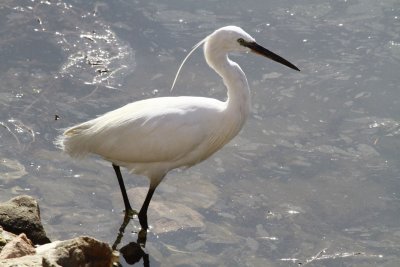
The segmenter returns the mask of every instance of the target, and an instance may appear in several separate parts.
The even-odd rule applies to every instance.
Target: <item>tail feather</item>
[[[66,130],[62,134],[57,137],[54,143],[58,148],[62,150],[68,154],[72,157],[79,158],[85,157],[88,153],[87,145],[89,140],[84,134],[85,130],[88,128],[82,125],[77,126],[73,127]]]

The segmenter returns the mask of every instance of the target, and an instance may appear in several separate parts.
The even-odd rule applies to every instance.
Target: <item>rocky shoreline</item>
[[[40,219],[40,211],[37,201],[33,198],[26,195],[22,195],[0,204],[0,266],[5,267],[17,266],[44,267],[72,266],[76,267],[83,266],[87,267],[114,266],[118,261],[118,252],[114,251],[108,244],[87,236],[83,236],[68,240],[60,241],[50,241],[45,232]]]

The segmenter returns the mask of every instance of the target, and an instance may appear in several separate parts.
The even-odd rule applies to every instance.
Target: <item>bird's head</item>
[[[207,46],[213,49],[217,49],[224,52],[247,52],[252,51],[248,47],[243,44],[255,42],[255,39],[239,27],[235,26],[226,26],[216,30],[206,38],[206,46]]]
[[[261,55],[295,70],[300,71],[297,67],[288,61],[258,44],[254,38],[242,29],[236,26],[226,26],[216,30],[205,39],[205,50],[216,52],[217,51],[221,53],[240,52],[252,52]],[[207,51],[206,56],[207,58]]]
[[[257,43],[254,38],[239,27],[235,26],[226,26],[216,30],[205,38],[196,44],[183,60],[175,76],[171,89],[173,89],[183,65],[192,53],[199,47],[204,44],[205,57],[209,65],[212,60],[210,60],[211,57],[215,59],[220,58],[216,55],[222,56],[226,56],[227,53],[234,52],[252,52],[261,55],[295,70],[300,71],[297,67],[288,61],[258,44]]]

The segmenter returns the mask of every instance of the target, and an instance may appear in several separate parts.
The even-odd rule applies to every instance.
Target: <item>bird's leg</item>
[[[117,237],[112,246],[113,251],[115,251],[117,247],[120,243],[123,237],[125,230],[126,227],[131,219],[132,218],[126,215],[125,214],[123,222],[120,227],[119,230]]]
[[[138,233],[137,244],[138,244],[143,248],[145,248],[146,243],[147,239],[147,231],[145,229],[141,229]]]
[[[148,229],[147,214],[148,207],[154,192],[156,188],[156,186],[154,187],[150,185],[149,189],[144,202],[139,212],[138,216],[141,227],[146,230]]]
[[[120,168],[118,165],[112,164],[113,167],[115,171],[116,175],[118,179],[119,184],[123,198],[123,199],[125,206],[125,215],[127,218],[127,216],[131,217],[134,213],[133,209],[131,207],[126,191],[123,179],[121,173]]]

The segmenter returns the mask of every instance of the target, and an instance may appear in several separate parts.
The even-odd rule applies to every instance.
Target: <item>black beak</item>
[[[286,66],[295,70],[300,71],[296,66],[280,56],[272,52],[260,45],[255,42],[250,42],[245,44],[245,46],[251,49],[251,51],[255,53],[266,57],[272,60],[282,64]]]

